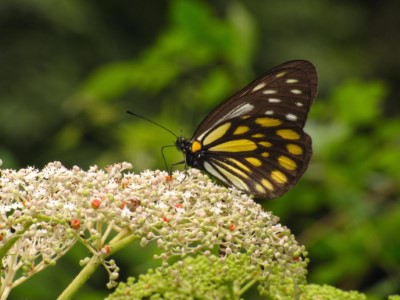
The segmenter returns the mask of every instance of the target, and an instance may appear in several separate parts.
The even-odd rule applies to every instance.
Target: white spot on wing
[[[258,91],[259,90],[265,87],[267,85],[265,84],[267,83],[263,82],[261,83],[260,83],[256,86],[253,88],[252,92]]]
[[[272,90],[268,89],[266,90],[265,90],[261,93],[266,94],[274,94],[278,92],[276,90]]]
[[[205,170],[209,173],[223,182],[227,184],[230,184],[226,180],[210,163],[206,162],[205,161],[203,165],[205,169]]]
[[[274,111],[273,110],[269,110],[264,113],[267,115],[273,115],[274,113]]]
[[[244,115],[248,113],[253,110],[254,106],[254,105],[248,103],[244,103],[236,107],[229,112],[227,113],[225,117],[221,119],[221,121]]]
[[[199,140],[200,142],[203,138],[213,127],[211,127],[196,138]]]
[[[223,182],[229,185],[233,185],[239,189],[249,191],[248,186],[238,177],[223,168],[208,162],[204,162],[204,167],[206,171]],[[226,178],[230,181],[229,183]]]
[[[281,100],[276,98],[270,98],[268,99],[270,103],[277,103],[281,102]]]
[[[222,167],[215,165],[215,166],[218,170],[218,172],[224,175],[232,184],[233,185],[239,189],[247,191],[249,191],[249,190],[248,186],[244,183],[244,181],[237,176],[236,176],[232,173]]]
[[[296,121],[298,119],[296,115],[289,113],[287,115],[286,113],[286,118],[291,121]]]
[[[302,94],[302,91],[298,89],[291,89],[291,93],[296,94]]]
[[[287,78],[286,83],[290,84],[292,83],[296,83],[300,80],[296,79],[288,79]]]
[[[301,107],[304,105],[300,102],[296,102],[296,104],[295,102],[296,106]]]
[[[274,77],[278,78],[282,77],[287,73],[285,72],[281,72],[279,73]]]
[[[229,119],[241,116],[246,114],[253,110],[254,106],[254,105],[247,103],[242,103],[234,108],[223,117],[209,127],[211,128],[200,135],[196,138],[201,141],[207,132],[208,132],[220,123]]]

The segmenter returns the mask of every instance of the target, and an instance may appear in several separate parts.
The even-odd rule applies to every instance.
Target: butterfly
[[[317,93],[318,78],[315,68],[312,63],[302,60],[294,60],[279,65],[232,96],[212,110],[199,125],[190,140],[182,137],[178,137],[175,144],[178,149],[184,153],[185,165],[205,171],[226,185],[239,189],[258,198],[273,199],[282,195],[293,187],[301,177],[307,168],[312,154],[312,145],[311,138],[303,130],[311,105]]]

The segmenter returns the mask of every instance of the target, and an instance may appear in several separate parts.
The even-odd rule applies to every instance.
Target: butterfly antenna
[[[173,135],[177,138],[179,138],[176,134],[164,126],[153,121],[141,115],[139,115],[128,110],[126,112],[129,114],[134,116],[145,120],[165,130]]]

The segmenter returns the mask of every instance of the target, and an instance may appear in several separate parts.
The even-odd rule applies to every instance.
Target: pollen
[[[271,172],[271,178],[276,182],[280,184],[283,184],[287,182],[287,178],[285,174],[280,171],[276,170],[275,170]]]
[[[293,130],[289,129],[279,129],[281,130],[277,130],[276,133],[278,135],[285,139],[290,140],[298,140],[300,138],[300,134]]]
[[[202,148],[202,144],[198,141],[196,140],[192,143],[191,150],[194,154],[195,153],[201,150]]]

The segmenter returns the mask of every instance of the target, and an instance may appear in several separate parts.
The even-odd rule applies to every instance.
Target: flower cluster
[[[229,189],[216,185],[205,175],[195,169],[190,169],[186,172],[176,172],[171,176],[161,171],[147,171],[137,174],[126,172],[132,166],[128,163],[115,164],[102,170],[95,166],[86,171],[76,167],[67,169],[58,162],[48,164],[43,170],[28,168],[19,170],[1,169],[0,186],[0,257],[2,261],[2,295],[6,287],[11,288],[47,266],[52,265],[78,241],[84,244],[96,257],[105,258],[120,247],[128,237],[139,240],[143,246],[154,240],[163,253],[154,257],[162,261],[161,270],[167,270],[169,257],[177,256],[183,259],[190,254],[201,254],[209,258],[210,263],[216,260],[222,262],[226,259],[240,259],[245,252],[249,262],[246,267],[251,274],[256,269],[262,273],[261,287],[267,291],[271,289],[270,283],[285,285],[288,281],[296,285],[304,282],[307,259],[304,247],[298,245],[290,231],[278,223],[278,218],[266,212],[248,196],[235,189]],[[112,261],[101,263],[108,269],[112,283],[118,276],[118,266]]]

